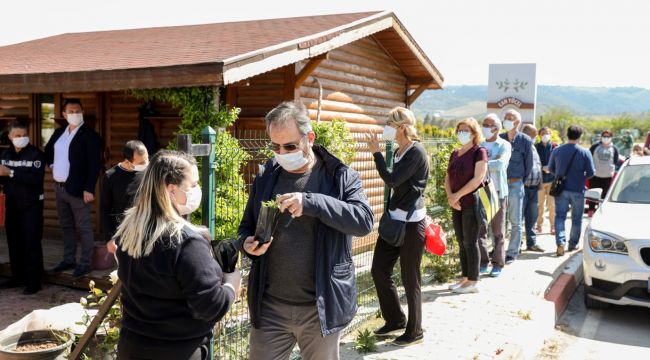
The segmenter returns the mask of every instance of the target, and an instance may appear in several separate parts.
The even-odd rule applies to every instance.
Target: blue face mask
[[[463,146],[471,141],[471,133],[467,131],[461,131],[457,133],[457,137],[459,141]]]

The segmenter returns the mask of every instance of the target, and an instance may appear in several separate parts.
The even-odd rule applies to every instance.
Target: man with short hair
[[[303,104],[295,102],[284,102],[266,114],[266,125],[274,155],[254,180],[242,221],[238,230],[242,251],[253,260],[249,278],[248,303],[253,327],[250,336],[250,359],[288,359],[294,346],[298,343],[303,359],[339,359],[339,333],[353,320],[357,307],[357,293],[351,247],[353,236],[364,236],[373,229],[374,215],[365,196],[358,173],[333,156],[322,146],[314,145],[315,135],[311,128],[311,121]],[[262,244],[255,237],[261,202],[275,199],[281,213],[270,241]]]
[[[45,151],[47,163],[51,166],[55,183],[56,204],[60,224],[63,230],[64,244],[64,260],[49,271],[56,273],[74,268],[73,276],[77,278],[90,272],[90,263],[94,245],[93,225],[91,215],[95,188],[101,167],[101,138],[91,127],[84,123],[82,103],[79,99],[69,98],[64,101],[62,108],[62,114],[69,125],[56,129],[46,146]],[[77,231],[81,239],[81,251],[79,265],[76,261],[76,245]]]
[[[479,227],[479,248],[481,257],[480,264],[480,273],[488,274],[488,264],[492,262],[492,269],[489,273],[491,277],[499,277],[505,264],[505,222],[508,194],[507,169],[511,155],[511,143],[498,136],[502,126],[501,121],[496,114],[490,113],[484,119],[482,125],[483,134],[486,140],[480,145],[488,151],[488,168],[490,179],[494,184],[498,194],[499,200],[499,210],[488,225],[492,233],[493,241],[493,249],[491,257],[487,246],[488,229],[485,227]]]
[[[115,232],[123,217],[124,211],[132,205],[132,202],[138,183],[136,175],[147,167],[149,160],[148,152],[144,144],[138,140],[131,140],[126,143],[123,149],[124,160],[112,168],[106,171],[101,182],[100,205],[100,215],[103,235],[106,242],[110,242]]]
[[[563,256],[565,252],[566,237],[565,224],[567,213],[570,205],[572,210],[571,217],[572,222],[568,250],[572,251],[577,250],[581,232],[582,218],[584,210],[584,196],[586,179],[592,177],[595,172],[594,163],[590,152],[578,145],[584,129],[576,125],[571,125],[567,131],[568,142],[553,150],[549,162],[549,171],[554,173],[556,177],[564,177],[564,187],[560,195],[555,197],[556,211],[555,223],[557,251],[557,256]]]
[[[19,121],[12,121],[8,127],[8,137],[11,142],[10,148],[4,151],[0,158],[0,182],[6,195],[5,206],[5,224],[12,278],[1,284],[0,288],[8,288],[26,285],[23,294],[29,295],[38,292],[41,288],[43,264],[42,248],[41,244],[43,232],[43,213],[44,193],[43,188],[45,168],[45,157],[42,151],[29,143],[28,128],[26,124]]]
[[[532,139],[518,130],[521,123],[521,116],[518,111],[511,109],[505,112],[503,124],[506,132],[500,135],[503,139],[509,141],[512,147],[511,157],[509,163],[507,171],[508,183],[508,207],[507,214],[511,227],[510,240],[507,251],[506,260],[506,265],[514,262],[520,252],[521,241],[524,191],[524,182],[531,172],[533,164]]]
[[[536,151],[540,159],[542,167],[542,182],[538,194],[538,206],[537,233],[541,233],[544,220],[545,204],[549,214],[550,232],[553,236],[555,233],[554,221],[555,219],[555,206],[554,197],[550,196],[549,192],[554,176],[553,174],[548,171],[548,164],[551,153],[557,146],[557,144],[551,141],[551,130],[547,127],[543,127],[539,129],[540,142],[535,145]]]
[[[542,168],[541,161],[533,144],[531,151],[533,155],[533,164],[530,175],[526,179],[524,183],[524,191],[523,210],[524,224],[526,239],[527,251],[540,252],[544,252],[544,249],[539,246],[536,241],[536,234],[534,227],[537,222],[538,216],[538,194],[542,181]],[[522,127],[522,132],[527,135],[532,139],[537,138],[537,130],[533,124],[527,124]]]

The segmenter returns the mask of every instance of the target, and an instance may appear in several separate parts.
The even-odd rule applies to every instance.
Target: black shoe
[[[63,261],[53,268],[49,270],[48,271],[48,272],[53,273],[59,273],[66,270],[70,270],[75,268],[76,266],[75,264],[71,264],[64,261]]]
[[[26,295],[31,295],[36,293],[42,289],[40,286],[38,287],[28,287],[23,290],[23,294]]]
[[[21,287],[22,285],[23,284],[19,281],[14,279],[10,279],[2,282],[0,282],[0,289],[7,289]]]
[[[406,336],[408,335],[404,334],[396,338],[393,342],[394,345],[401,346],[406,346],[416,344],[423,342],[423,334],[420,334],[414,337]]]
[[[538,252],[543,253],[545,250],[539,246],[537,245],[533,245],[528,247],[527,246],[527,251],[536,252]]]
[[[505,263],[506,265],[510,265],[510,264],[514,263],[515,260],[516,259],[510,256],[506,256]]]
[[[87,274],[91,271],[90,267],[86,266],[77,266],[74,272],[73,273],[73,277],[75,278],[79,278]]]
[[[570,244],[568,247],[568,251],[570,252],[574,251],[578,249],[578,246],[576,245]]]
[[[382,337],[386,336],[395,335],[396,332],[400,332],[405,330],[405,325],[397,326],[390,326],[386,324],[380,328],[374,330],[373,332],[375,336]]]

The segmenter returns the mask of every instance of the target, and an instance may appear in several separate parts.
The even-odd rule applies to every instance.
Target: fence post
[[[392,171],[393,163],[393,157],[394,153],[393,146],[393,141],[386,141],[386,162],[388,169]],[[384,207],[385,211],[387,209],[389,197],[390,189],[387,185],[385,185],[384,192]]]
[[[215,235],[215,198],[216,194],[215,171],[216,167],[215,154],[215,147],[217,134],[214,129],[207,125],[202,131],[202,144],[210,144],[210,150],[208,155],[202,157],[202,186],[203,190],[202,209],[202,224],[208,228],[213,239]]]

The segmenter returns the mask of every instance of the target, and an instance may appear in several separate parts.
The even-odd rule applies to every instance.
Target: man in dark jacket
[[[90,127],[83,122],[83,110],[80,100],[69,98],[64,101],[62,112],[69,126],[57,128],[45,148],[46,161],[52,168],[55,183],[56,203],[60,224],[63,230],[64,244],[64,258],[62,262],[49,271],[58,272],[75,268],[73,276],[80,277],[90,272],[90,262],[94,245],[93,225],[91,215],[94,198],[95,187],[101,168],[101,140],[98,134]],[[82,249],[78,266],[76,262],[76,235],[78,231],[81,238]]]
[[[42,248],[41,244],[43,231],[43,190],[45,159],[43,152],[29,143],[27,124],[15,121],[8,126],[9,138],[13,145],[2,154],[0,162],[0,181],[4,187],[4,191],[6,195],[6,217],[5,222],[7,239],[12,276],[7,282],[0,284],[0,289],[25,285],[24,294],[34,294],[40,290],[43,265]]]
[[[357,307],[356,299],[357,293],[351,247],[353,236],[364,236],[373,229],[373,214],[365,196],[358,173],[342,163],[320,146],[314,146],[315,135],[305,107],[300,103],[285,102],[269,112],[265,118],[274,156],[255,179],[238,233],[242,249],[253,261],[249,278],[248,299],[253,328],[251,332],[251,359],[288,359],[294,345],[298,342],[303,359],[338,359],[340,331],[346,327],[354,317]],[[280,211],[279,220],[270,242],[260,244],[255,235],[262,202],[275,199]]]

